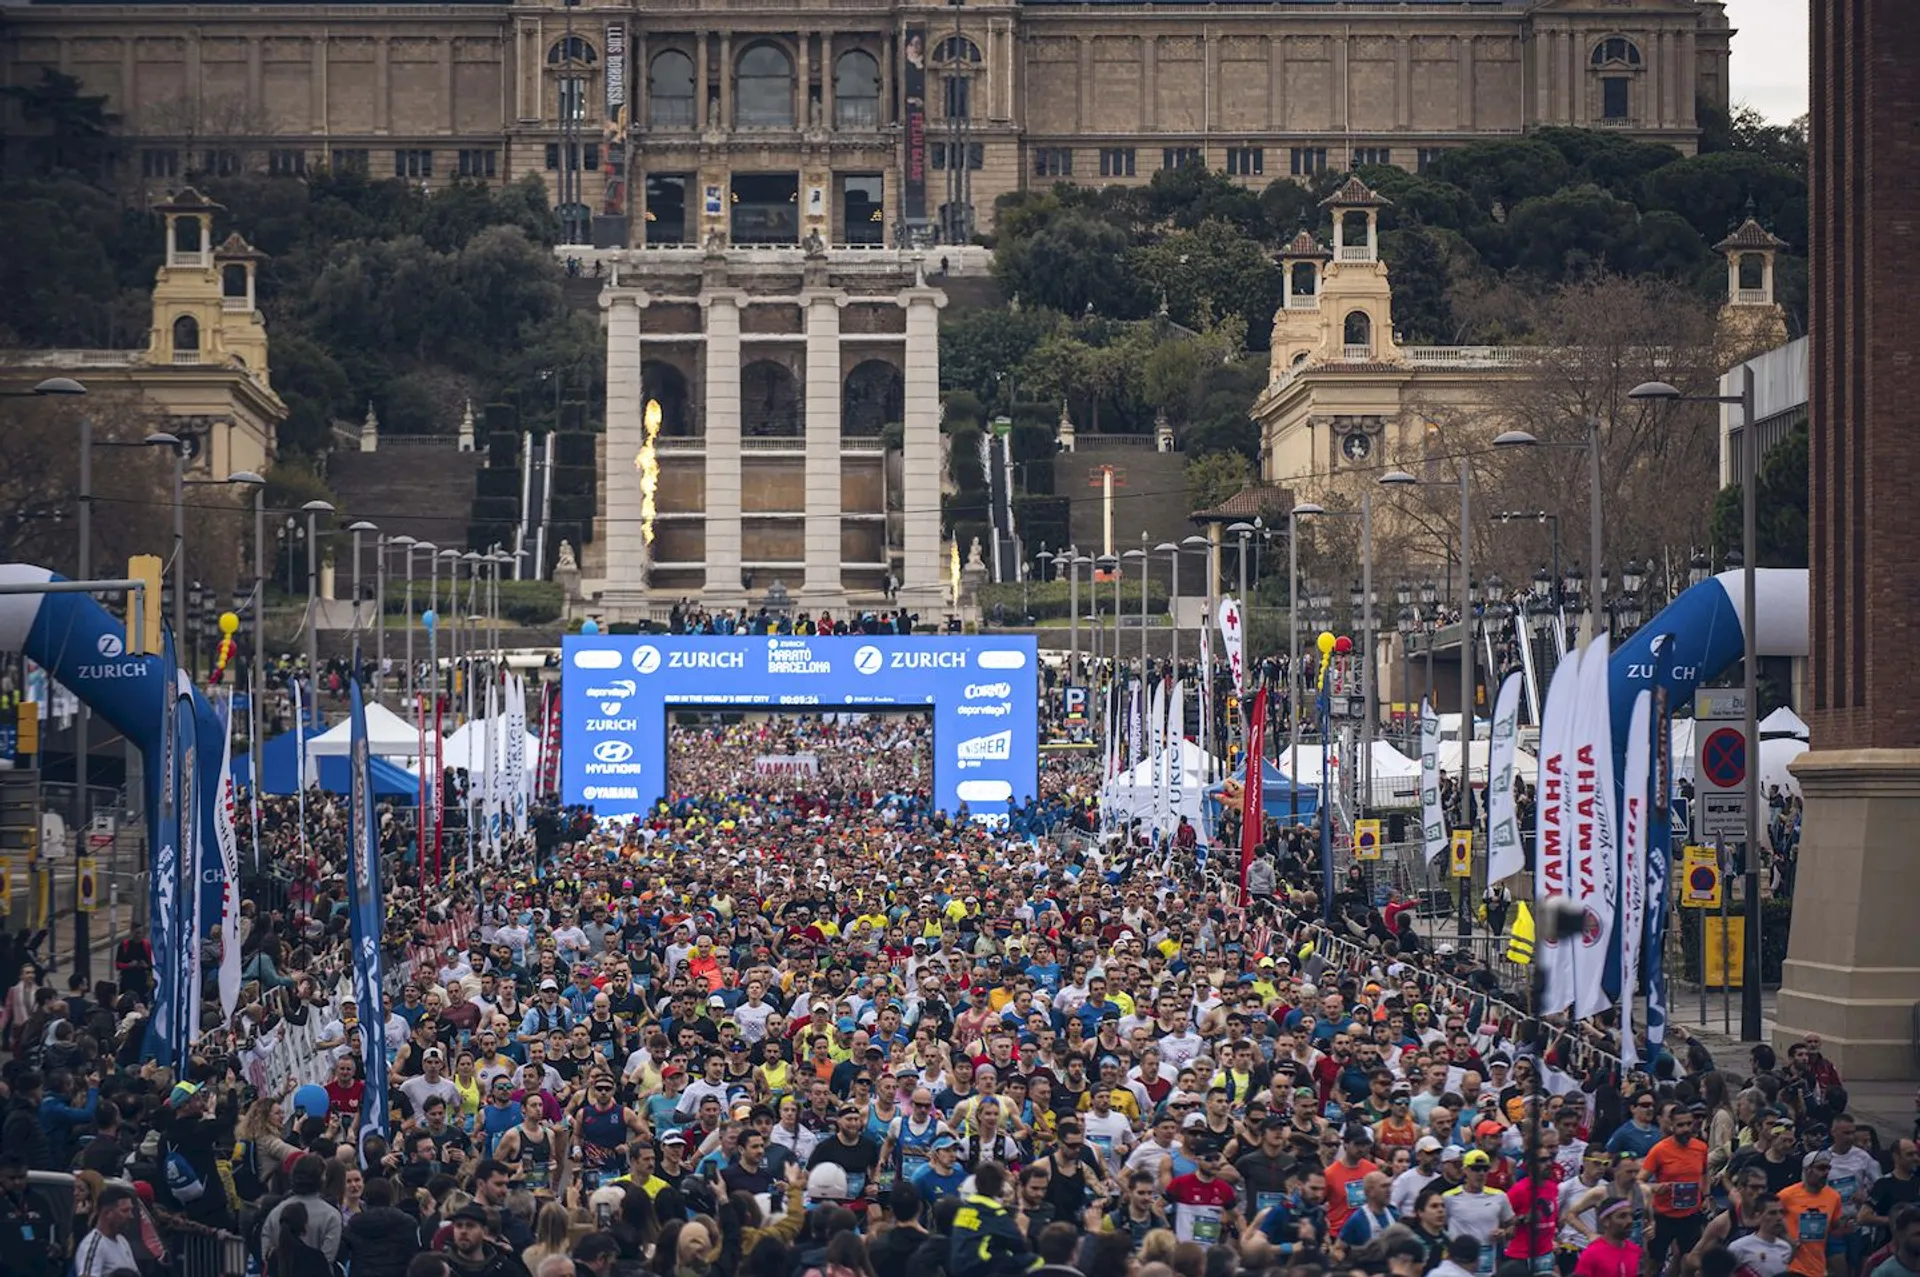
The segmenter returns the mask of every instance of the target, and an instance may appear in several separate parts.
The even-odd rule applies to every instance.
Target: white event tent
[[[369,700],[365,708],[370,755],[413,762],[420,754],[421,738],[418,726],[377,702]],[[344,719],[324,732],[309,737],[306,742],[309,758],[349,755],[351,747],[351,721]],[[436,734],[430,728],[425,736],[430,750]]]

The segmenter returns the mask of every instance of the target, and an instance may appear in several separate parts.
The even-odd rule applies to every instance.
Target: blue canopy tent
[[[1319,794],[1318,784],[1294,784],[1269,761],[1263,758],[1261,762],[1262,790],[1262,807],[1266,816],[1287,823],[1294,820],[1310,823],[1316,816]],[[1208,817],[1217,821],[1222,811],[1221,796],[1226,786],[1225,782],[1210,788],[1207,793]],[[1244,783],[1245,765],[1230,778],[1235,784]]]
[[[263,791],[271,795],[294,794],[298,781],[298,742],[296,732],[286,732],[267,741],[264,747]],[[391,762],[376,756],[370,759],[370,777],[376,797],[412,800],[417,797],[418,781],[413,774]],[[320,787],[330,792],[344,794],[350,790],[349,758],[345,756],[320,756],[313,759]],[[251,782],[251,760],[248,754],[233,757],[232,771],[236,784],[245,788]]]

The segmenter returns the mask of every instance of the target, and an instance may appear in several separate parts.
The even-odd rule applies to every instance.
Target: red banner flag
[[[1249,871],[1264,831],[1262,769],[1264,762],[1264,743],[1267,691],[1262,688],[1255,696],[1250,716],[1247,746],[1243,754],[1245,766],[1241,814],[1241,848],[1239,873],[1240,903],[1243,908],[1249,904],[1248,879]]]

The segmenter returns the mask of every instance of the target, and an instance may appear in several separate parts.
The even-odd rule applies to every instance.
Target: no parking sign
[[[1683,849],[1682,871],[1680,876],[1681,904],[1689,908],[1717,909],[1721,906],[1722,876],[1716,850],[1710,847],[1688,846]]]
[[[1354,821],[1354,837],[1355,859],[1361,861],[1378,861],[1381,857],[1381,830],[1379,820],[1365,819]]]

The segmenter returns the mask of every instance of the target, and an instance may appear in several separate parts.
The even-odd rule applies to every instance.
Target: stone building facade
[[[1513,0],[1257,4],[993,2],[957,6],[838,0],[769,7],[743,0],[664,0],[646,5],[528,0],[522,3],[257,4],[39,3],[9,7],[0,28],[0,85],[32,86],[47,66],[75,76],[124,120],[127,178],[162,192],[198,173],[252,169],[292,175],[333,164],[436,186],[462,177],[497,182],[536,172],[577,215],[613,216],[601,229],[622,244],[701,243],[717,227],[737,242],[797,243],[810,226],[835,245],[892,242],[910,227],[954,239],[987,227],[998,194],[1053,181],[1147,183],[1159,169],[1200,162],[1252,185],[1370,162],[1418,169],[1444,148],[1550,125],[1606,127],[1692,151],[1698,140],[1697,101],[1727,107],[1729,27],[1721,0]],[[31,137],[17,117],[4,132]]]
[[[607,343],[607,418],[595,534],[582,563],[583,593],[597,599],[596,614],[614,620],[641,620],[684,597],[724,607],[761,601],[775,586],[808,611],[881,604],[892,591],[903,604],[931,612],[942,600],[938,316],[947,299],[905,255],[827,249],[817,238],[804,249],[653,249],[596,252],[592,259],[608,280],[600,295]]]

